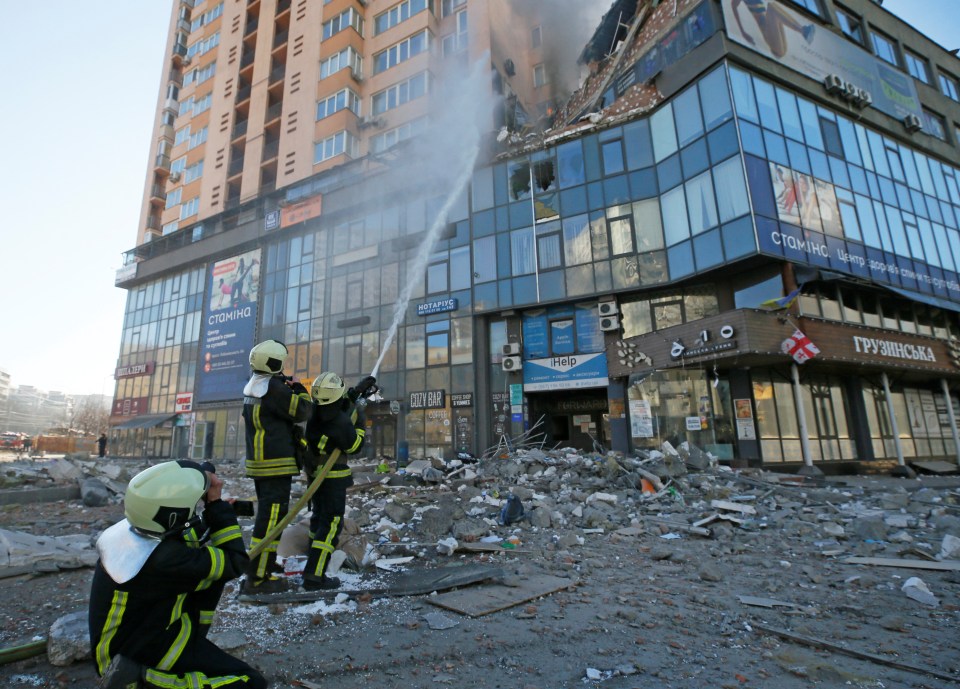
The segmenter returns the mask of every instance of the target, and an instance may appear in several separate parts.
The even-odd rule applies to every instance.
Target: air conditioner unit
[[[845,86],[843,79],[839,76],[835,74],[831,74],[824,78],[824,85],[828,93],[839,93],[843,91]]]
[[[502,354],[506,356],[520,355],[520,343],[511,342],[503,345],[502,348]]]
[[[605,332],[616,331],[620,329],[619,318],[615,315],[602,317],[600,319],[600,330]]]
[[[182,60],[182,65],[184,66],[188,66],[192,63],[192,58],[189,56],[185,56]]]
[[[845,100],[852,101],[856,99],[858,90],[859,90],[857,86],[851,82],[846,82],[845,87],[841,95]]]
[[[601,317],[610,316],[616,316],[618,311],[616,302],[600,302],[598,305],[599,314]]]
[[[903,121],[905,127],[908,131],[913,132],[918,131],[922,129],[922,123],[919,117],[912,114],[905,117]]]
[[[177,172],[172,172],[169,177],[169,181],[175,183],[179,182],[181,178],[181,173]]]
[[[873,102],[870,92],[862,88],[858,88],[854,102],[858,107],[863,108],[870,106]]]
[[[502,359],[502,369],[507,372],[518,371],[522,369],[522,359],[518,356],[507,356]]]
[[[386,124],[382,118],[366,117],[361,117],[358,121],[358,129],[366,129],[372,127],[381,128]]]

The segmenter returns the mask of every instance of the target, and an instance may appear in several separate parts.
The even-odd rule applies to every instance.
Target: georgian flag
[[[798,364],[802,364],[816,356],[820,351],[814,343],[797,328],[793,334],[782,342],[781,348],[784,353],[790,355]]]

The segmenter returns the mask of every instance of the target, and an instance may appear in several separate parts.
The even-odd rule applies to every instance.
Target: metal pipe
[[[881,379],[885,395],[890,422],[899,466],[905,466],[905,461],[899,435],[899,431],[890,390],[888,378],[885,372],[881,372]]]
[[[802,454],[804,463],[807,467],[813,467],[812,457],[810,446],[807,423],[803,401],[802,390],[799,375],[799,369],[797,363],[792,363],[791,368],[796,410],[798,420]]]

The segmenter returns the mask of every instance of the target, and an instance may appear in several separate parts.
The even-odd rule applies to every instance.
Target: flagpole
[[[799,370],[798,366],[795,362],[791,364],[791,370],[799,430],[804,466],[798,473],[802,475],[822,475],[822,471],[813,465],[807,423],[799,374]]]

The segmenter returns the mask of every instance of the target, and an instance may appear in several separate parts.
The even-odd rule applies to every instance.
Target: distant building
[[[627,452],[689,441],[730,462],[783,467],[806,461],[825,467],[898,458],[955,457],[960,295],[960,191],[957,171],[960,60],[870,0],[659,1],[615,0],[577,50],[587,79],[569,100],[545,93],[555,63],[540,57],[568,22],[499,14],[502,4],[448,1],[414,12],[423,3],[338,0],[324,4],[256,1],[241,6],[198,4],[172,20],[169,66],[156,124],[158,150],[150,170],[139,242],[116,281],[129,291],[112,420],[123,452],[230,459],[244,454],[239,391],[246,376],[246,353],[257,338],[278,337],[293,351],[290,374],[306,380],[329,368],[356,379],[377,366],[385,403],[371,407],[370,443],[379,454],[451,455],[518,441]],[[468,66],[489,48],[492,90],[501,96],[467,194],[447,200],[454,170],[425,170],[415,164],[434,147],[456,148],[425,118],[442,110],[438,75]],[[425,233],[446,200],[452,209],[423,268],[413,266]],[[384,352],[397,295],[410,283],[415,288],[392,345]],[[467,66],[456,58],[460,21],[467,28]]]

